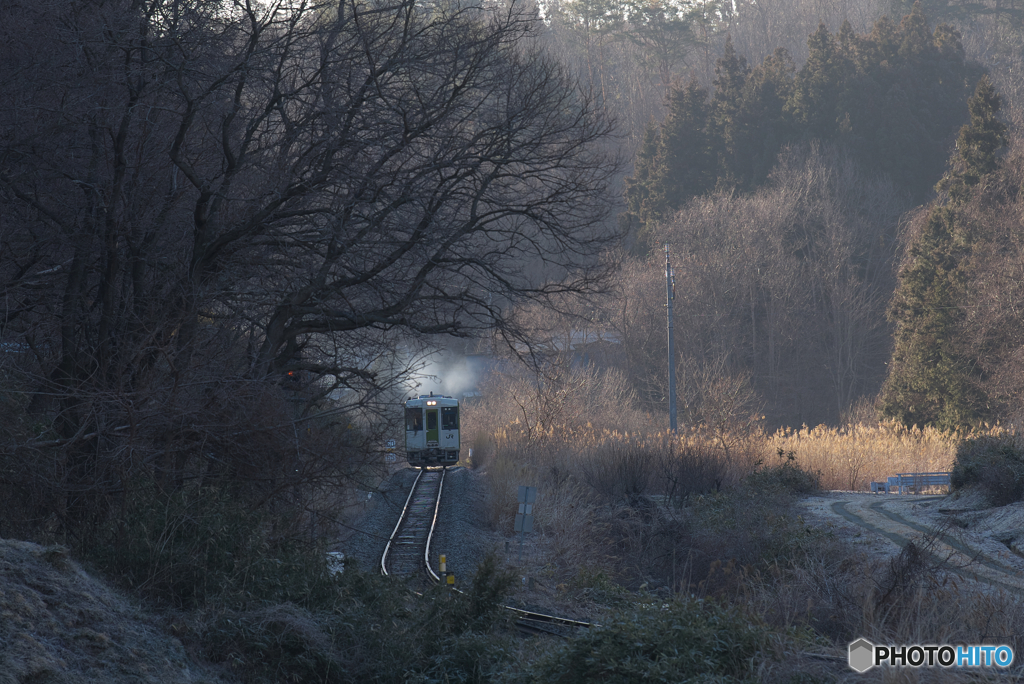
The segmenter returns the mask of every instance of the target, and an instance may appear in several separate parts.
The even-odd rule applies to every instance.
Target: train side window
[[[443,407],[441,422],[443,430],[458,430],[458,407]]]
[[[437,430],[437,413],[434,409],[427,412],[427,430]]]
[[[418,408],[406,408],[406,430],[416,432],[423,430],[423,420],[422,409],[417,407]]]

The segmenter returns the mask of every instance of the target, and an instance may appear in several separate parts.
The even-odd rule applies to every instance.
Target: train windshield
[[[417,407],[418,408],[406,408],[406,430],[415,432],[423,430],[423,413],[421,408]]]
[[[458,407],[443,407],[441,410],[442,416],[441,418],[442,430],[458,430]]]

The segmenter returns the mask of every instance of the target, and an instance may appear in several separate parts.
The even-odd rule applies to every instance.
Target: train
[[[458,400],[449,396],[436,395],[432,392],[406,401],[405,406],[406,440],[406,453],[409,464],[415,467],[447,466],[456,464],[459,460],[460,438],[459,433],[460,421]]]

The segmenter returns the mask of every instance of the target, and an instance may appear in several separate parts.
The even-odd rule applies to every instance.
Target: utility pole
[[[676,379],[675,374],[673,327],[674,274],[671,267],[669,255],[669,246],[665,243],[667,300],[668,363],[670,429],[673,433],[677,432]]]

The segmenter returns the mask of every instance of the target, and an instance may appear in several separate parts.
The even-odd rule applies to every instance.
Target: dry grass
[[[534,508],[534,539],[540,541],[546,549],[542,565],[579,566],[594,563],[593,550],[583,541],[590,536],[594,502],[592,494],[581,478],[578,467],[580,452],[571,433],[553,430],[527,438],[518,425],[514,424],[493,435],[493,454],[487,467],[489,525],[507,535],[512,535],[515,515],[518,509],[518,486],[537,487],[537,502]]]
[[[668,467],[695,450],[712,454],[716,464],[712,480],[719,479],[718,487],[735,483],[752,469],[757,458],[772,462],[774,453],[793,454],[799,467],[820,474],[823,489],[868,491],[871,483],[901,472],[947,471],[952,468],[957,443],[968,435],[952,435],[930,428],[907,428],[891,424],[785,429],[768,436],[738,439],[739,447],[726,452],[697,430],[675,437],[663,432],[629,432],[565,426],[527,433],[517,420],[491,434],[489,472],[493,502],[499,509],[490,522],[500,528],[505,522],[510,526],[517,488],[521,483],[541,487],[547,500],[546,514],[539,507],[537,516],[555,515],[556,501],[575,506],[583,493],[562,491],[565,483],[589,486],[588,496],[605,493],[605,498],[631,494],[669,495],[673,479]],[[999,427],[970,435],[999,433]]]
[[[930,428],[907,428],[893,424],[866,425],[857,424],[838,428],[819,426],[814,428],[784,429],[766,438],[767,447],[772,451],[792,452],[801,466],[806,469],[820,472],[823,489],[868,491],[871,481],[884,481],[886,477],[906,472],[951,471],[957,442],[965,435],[952,435]]]
[[[519,485],[536,486],[535,519],[527,554],[529,566],[542,568],[548,579],[566,583],[578,571],[599,567],[627,586],[647,585],[680,588],[700,581],[717,556],[720,540],[704,537],[700,523],[689,521],[693,514],[680,508],[687,498],[707,494],[717,498],[717,492],[736,488],[764,454],[763,443],[753,443],[742,449],[724,450],[716,441],[694,433],[675,436],[664,433],[631,433],[596,429],[591,426],[525,432],[516,421],[493,434],[485,479],[488,487],[490,525],[511,539]],[[728,546],[733,556],[754,557],[765,541],[762,534],[752,542],[744,532],[737,544]],[[734,516],[732,507],[721,515]]]
[[[765,660],[761,681],[783,681],[798,672],[823,681],[848,679],[845,645],[861,636],[877,643],[1009,643],[1017,650],[1017,635],[1024,632],[1024,610],[1014,598],[961,582],[940,567],[915,566],[912,557],[897,570],[867,560],[841,540],[799,524],[787,498],[739,485],[762,461],[767,467],[787,462],[820,475],[822,489],[867,491],[871,483],[902,472],[951,470],[958,442],[967,437],[1002,433],[998,426],[968,435],[864,423],[834,429],[823,426],[745,437],[724,450],[720,441],[697,430],[677,436],[651,430],[602,430],[569,422],[543,428],[513,419],[487,432],[487,471],[493,526],[511,534],[518,485],[537,486],[534,564],[569,576],[599,570],[621,584],[709,594],[729,601],[766,620],[777,632],[785,658]],[[978,682],[979,672],[934,670],[925,673],[897,669],[873,672],[882,681]],[[701,481],[696,491],[673,492],[673,487]],[[683,509],[672,505],[676,496],[692,495]],[[500,422],[501,413],[494,413],[491,426]]]

